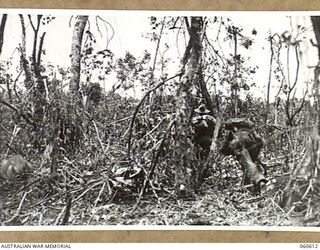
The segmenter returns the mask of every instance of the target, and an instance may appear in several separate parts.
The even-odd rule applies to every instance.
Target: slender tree
[[[0,25],[0,56],[2,52],[2,49],[4,41],[4,32],[7,19],[7,14],[3,14],[2,17]]]
[[[28,15],[29,20],[34,33],[33,45],[32,54],[32,64],[34,71],[35,78],[37,79],[37,89],[41,95],[44,91],[44,83],[41,75],[41,71],[40,67],[41,63],[41,58],[43,45],[46,32],[42,33],[42,34],[39,42],[39,34],[41,22],[43,16],[41,15],[37,15],[36,23],[33,22],[31,15]]]
[[[33,83],[32,75],[30,67],[29,62],[27,59],[26,52],[26,33],[25,22],[24,18],[22,14],[19,14],[20,22],[21,22],[22,34],[22,39],[19,50],[20,50],[20,55],[21,65],[25,75],[25,87],[29,89],[33,84],[32,81]]]
[[[84,31],[88,20],[88,16],[78,16],[76,22],[74,26],[72,39],[71,54],[71,73],[72,75],[70,81],[69,86],[71,93],[77,93],[79,89],[80,79],[81,51]]]
[[[269,73],[267,87],[266,101],[266,105],[265,122],[269,121],[268,120],[268,115],[270,111],[270,93],[272,77],[273,65],[274,51],[273,47],[273,43],[274,35],[272,37],[271,33],[268,38],[270,45],[270,56],[269,69]]]

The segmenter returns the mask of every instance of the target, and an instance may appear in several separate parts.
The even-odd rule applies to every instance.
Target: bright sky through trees
[[[30,14],[48,13],[57,18],[49,24],[42,27],[42,30],[47,32],[44,44],[45,54],[42,59],[47,63],[67,68],[70,64],[71,39],[74,20],[70,16],[78,14],[90,14],[90,29],[97,40],[97,45],[99,49],[105,49],[108,43],[108,47],[117,57],[122,57],[127,50],[136,57],[142,56],[144,50],[148,50],[153,57],[155,51],[156,45],[144,37],[148,32],[151,32],[149,16],[157,16],[174,15],[178,16],[189,15],[220,16],[226,16],[231,17],[232,22],[236,25],[243,27],[244,33],[250,36],[253,29],[257,30],[257,35],[253,37],[254,41],[252,47],[247,50],[244,49],[240,51],[249,58],[247,63],[260,66],[254,79],[258,87],[254,90],[256,96],[264,97],[268,77],[270,54],[269,44],[267,40],[268,34],[278,33],[281,34],[287,30],[295,30],[298,24],[306,27],[307,31],[302,35],[313,38],[313,31],[309,17],[310,13],[236,12],[150,12],[118,11],[51,11],[24,10],[19,13]],[[5,35],[4,46],[1,61],[13,56],[13,62],[18,62],[18,51],[16,49],[21,41],[21,28],[17,11],[9,10],[2,13],[10,13],[8,20]],[[307,42],[301,43],[301,70],[297,95],[301,95],[302,91],[306,89],[304,82],[309,81],[312,77],[312,68],[307,67],[314,66],[317,59],[315,50],[309,43],[309,38]],[[184,38],[177,38],[177,36],[169,33],[161,42],[163,46],[164,42],[169,44],[169,51],[164,55],[172,59],[171,74],[175,74],[179,68],[179,57],[184,53]],[[33,39],[30,25],[27,21],[27,48],[30,54]],[[232,44],[229,40],[222,45],[222,49],[228,51],[232,51]],[[97,21],[96,16],[100,16],[111,25],[103,26],[99,20]],[[273,95],[277,90],[277,86],[273,86],[272,91]],[[216,30],[211,30],[209,35],[215,35]],[[98,22],[100,33],[97,29],[96,21]],[[290,66],[294,70],[295,67],[294,62]],[[111,88],[112,84],[108,84],[106,88]],[[111,36],[114,37],[107,43]],[[289,19],[288,15],[294,16]]]

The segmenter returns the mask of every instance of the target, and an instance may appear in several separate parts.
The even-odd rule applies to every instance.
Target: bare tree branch
[[[47,32],[44,32],[41,37],[40,40],[39,48],[38,52],[37,61],[37,66],[38,66],[40,65],[42,52],[44,40],[46,33]]]
[[[31,121],[29,117],[16,107],[6,101],[1,98],[0,99],[0,103],[1,103],[6,106],[13,110],[19,115],[29,124],[33,126],[35,126],[35,123],[32,121]]]

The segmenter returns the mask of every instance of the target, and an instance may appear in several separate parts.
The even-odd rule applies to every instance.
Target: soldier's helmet
[[[210,110],[208,110],[204,104],[200,104],[198,108],[194,110],[196,114],[192,119],[192,124],[196,127],[205,128],[203,127],[213,129],[216,123],[216,121],[214,117],[209,113],[211,113]]]
[[[209,111],[204,104],[200,104],[198,108],[194,110],[198,115],[205,115],[210,113],[210,109]]]

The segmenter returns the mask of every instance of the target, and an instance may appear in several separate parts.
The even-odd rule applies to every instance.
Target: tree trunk
[[[2,52],[2,50],[4,39],[4,32],[7,19],[7,14],[3,14],[1,21],[0,28],[0,56]]]
[[[68,119],[61,121],[63,126],[71,131],[67,134],[64,134],[68,142],[70,151],[73,153],[77,148],[80,142],[82,136],[80,127],[82,123],[80,118],[78,114],[82,112],[78,112],[79,108],[79,95],[81,68],[81,54],[83,38],[85,28],[88,21],[88,16],[78,16],[73,30],[71,50],[71,78],[69,84],[70,98],[68,108]]]
[[[315,68],[314,75],[313,96],[315,103],[311,109],[309,116],[309,120],[313,121],[314,126],[308,142],[306,151],[300,163],[293,170],[290,176],[290,180],[285,189],[281,206],[291,207],[291,209],[295,209],[300,211],[304,211],[307,218],[311,218],[317,216],[319,216],[318,205],[320,201],[319,197],[320,185],[319,173],[320,163],[320,146],[319,123],[320,108],[319,110],[320,99],[319,90],[320,84],[319,80],[320,72],[320,17],[312,16],[311,18],[317,42],[316,46],[318,47],[318,64]]]
[[[188,29],[190,38],[189,39],[189,44],[186,49],[185,54],[183,58],[182,65],[187,65],[185,73],[181,78],[177,94],[176,111],[176,141],[174,154],[176,171],[175,184],[178,195],[188,195],[191,190],[192,192],[192,181],[188,174],[188,170],[192,169],[192,165],[188,156],[190,156],[191,143],[190,139],[191,131],[190,121],[192,112],[192,100],[191,91],[196,82],[199,78],[200,60],[202,47],[201,42],[201,38],[203,27],[203,21],[202,17],[191,17],[191,24],[189,28],[188,22],[185,18]]]
[[[238,94],[239,94],[238,75],[238,40],[237,36],[238,34],[238,30],[235,26],[233,29],[234,49],[234,56],[233,54],[234,60],[234,69],[233,82],[231,86],[231,98],[233,107],[232,108],[232,113],[233,117],[237,117],[238,116],[239,100]]]
[[[45,90],[44,81],[42,76],[41,75],[41,68],[40,70],[41,60],[42,50],[44,39],[46,33],[44,32],[41,36],[39,46],[38,44],[39,34],[41,22],[43,16],[41,15],[37,15],[37,21],[35,26],[32,20],[31,15],[28,15],[31,26],[34,32],[33,46],[32,53],[32,64],[37,84],[37,88],[38,94],[42,96],[44,94]]]
[[[320,16],[312,16],[311,18],[313,27],[315,34],[318,50],[318,64],[315,69],[314,72],[314,87],[313,85],[314,93],[314,98],[316,102],[313,113],[315,114],[316,120],[314,120],[315,124],[316,124],[317,132],[318,136],[320,133],[320,107],[319,108],[320,102],[320,92],[319,94],[320,88],[320,82],[319,78],[320,74]]]
[[[266,104],[265,121],[266,124],[268,121],[268,117],[270,110],[270,93],[272,77],[273,67],[273,59],[274,55],[273,44],[273,35],[272,37],[270,33],[269,39],[270,45],[270,53],[271,51],[270,57],[269,70],[269,74],[267,86]]]
[[[41,35],[40,43],[38,43],[40,27],[42,18],[44,16],[40,15],[37,15],[36,25],[33,23],[31,15],[28,15],[29,20],[34,33],[33,43],[32,56],[32,66],[35,80],[36,84],[35,90],[33,93],[34,100],[35,106],[35,111],[34,118],[38,123],[42,122],[43,119],[44,111],[43,107],[46,106],[46,96],[45,83],[42,75],[41,74],[41,67],[40,69],[41,61],[41,56],[44,38],[46,33],[44,32],[42,36]]]
[[[29,89],[33,86],[33,82],[32,75],[26,55],[26,31],[24,18],[22,14],[19,14],[21,24],[22,32],[22,40],[20,48],[20,57],[22,68],[25,74],[25,83],[24,83],[26,88]]]
[[[4,32],[7,19],[7,14],[3,14],[2,17],[0,27],[0,56],[2,52],[3,42],[4,44]],[[11,91],[10,84],[11,82],[9,78],[10,77],[6,77],[6,78],[5,82],[7,86],[8,96],[8,97],[11,102],[12,97],[11,95]]]
[[[71,93],[75,94],[78,92],[79,88],[80,81],[81,59],[81,52],[83,36],[86,24],[88,20],[88,16],[79,16],[76,23],[75,24],[73,32],[72,40],[71,55],[71,77],[69,85],[70,91]]]

